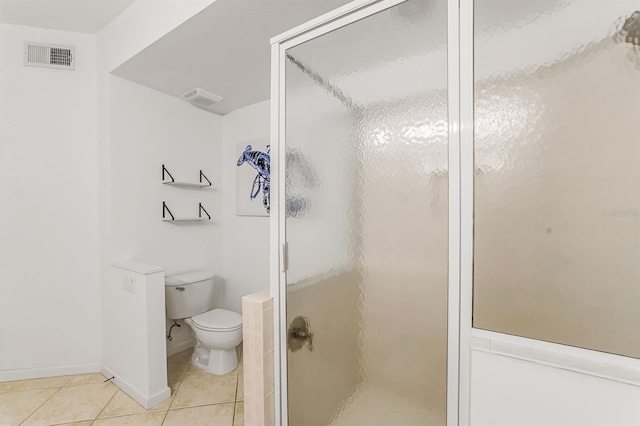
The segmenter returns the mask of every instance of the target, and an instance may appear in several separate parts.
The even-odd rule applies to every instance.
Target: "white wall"
[[[56,367],[58,374],[63,374],[63,367],[77,366],[68,371],[95,369],[100,360],[101,347],[100,336],[98,186],[96,36],[1,24],[0,29],[0,50],[3,56],[0,65],[0,371],[0,379],[52,374],[51,368]],[[24,40],[75,45],[77,58],[75,72],[22,66]]]
[[[269,290],[269,217],[236,216],[236,170],[237,166],[236,143],[269,137],[269,101],[264,101],[235,111],[223,117],[223,149],[222,156],[223,186],[222,190],[223,202],[222,229],[224,246],[223,261],[223,274],[225,281],[225,290],[219,306],[241,312],[241,296],[256,292]]]
[[[197,242],[175,257],[171,256],[195,230],[188,225],[181,226],[186,232],[174,232],[181,244],[166,234],[179,229],[160,228],[163,232],[156,234],[146,224],[139,229],[129,221],[123,207],[133,198],[132,205],[147,204],[137,198],[135,190],[123,178],[121,156],[128,162],[126,148],[122,143],[122,135],[128,140],[142,169],[153,168],[153,191],[157,197],[160,175],[159,170],[161,162],[170,158],[179,159],[171,171],[178,174],[195,172],[192,165],[180,158],[180,148],[185,142],[187,150],[194,143],[188,139],[190,135],[209,132],[198,126],[203,120],[216,118],[179,101],[122,80],[120,85],[109,73],[118,66],[211,4],[214,0],[168,0],[158,1],[137,0],[119,15],[97,35],[98,49],[102,53],[98,58],[98,127],[99,145],[100,261],[100,268],[103,297],[109,284],[109,265],[113,262],[135,256],[145,261],[156,256],[148,252],[151,246],[161,251],[160,245],[174,246],[163,254],[170,257],[169,264],[161,263],[170,273],[178,271],[170,265],[184,265],[185,268],[215,266],[215,261],[204,261],[208,251],[200,251],[194,256],[189,255],[203,246]],[[169,355],[192,344],[188,327],[174,328],[174,339],[167,347]],[[120,105],[134,110],[134,117],[142,115],[142,121],[133,122],[132,131],[142,137],[139,141],[129,137],[126,121],[127,117],[116,113],[112,121],[112,111],[121,111]],[[160,133],[162,142],[174,138],[169,144],[175,149],[171,153],[163,148],[157,149],[152,137]],[[162,195],[193,198],[193,192],[169,192]],[[157,198],[147,192],[148,188],[139,188],[145,201]],[[161,211],[154,203],[153,217],[158,219]],[[130,236],[126,234],[132,227],[136,232]],[[214,219],[213,206],[207,206]],[[183,118],[192,114],[200,119]],[[221,238],[217,238],[217,247],[221,248]],[[213,172],[204,171],[211,180]],[[197,150],[193,152],[196,157],[203,153]],[[148,239],[149,234],[159,239]],[[153,116],[158,109],[164,111]],[[179,203],[178,208],[188,208]],[[134,213],[133,218],[143,217]],[[145,221],[152,217],[145,215]],[[216,253],[209,253],[215,259]],[[175,225],[161,224],[170,227]]]
[[[110,230],[111,244],[109,258],[111,262],[134,260],[164,266],[168,275],[192,269],[209,268],[221,275],[223,246],[222,221],[222,118],[199,109],[181,100],[114,76],[109,76],[110,108]],[[199,189],[174,187],[162,184],[161,173],[163,163],[176,180],[197,181],[201,169],[214,185],[209,188]],[[212,217],[212,221],[174,223],[162,222],[162,201],[166,201],[174,216],[197,216],[200,201]],[[175,334],[169,348],[190,340],[188,326],[178,329],[174,328]],[[224,288],[221,284],[216,291],[223,292]]]
[[[101,56],[96,58],[96,36],[0,24],[0,46],[4,56],[0,68],[0,178],[0,321],[0,379],[48,375],[55,371],[95,371],[101,359],[100,270],[106,286],[106,267],[110,262],[134,258],[163,265],[169,273],[191,268],[210,267],[227,280],[220,288],[219,305],[240,311],[240,296],[268,288],[268,219],[235,217],[235,142],[268,136],[268,103],[252,106],[225,117],[227,125],[224,154],[221,147],[222,118],[196,109],[182,101],[107,75],[109,71],[211,3],[210,0],[164,2],[160,5],[138,0],[99,35]],[[26,40],[76,45],[76,68],[75,72],[22,67],[22,42]],[[164,161],[176,178],[196,179],[200,167],[215,184],[212,190],[182,190],[160,184],[160,167]],[[179,225],[160,222],[162,200],[169,202],[174,214],[194,214],[201,200],[214,218],[210,223]],[[185,326],[175,334],[174,345],[190,340]],[[224,233],[232,243],[223,260],[223,222],[229,226]],[[230,201],[222,212],[222,197]],[[29,373],[18,369],[38,369]]]
[[[110,72],[177,27],[213,3],[216,0],[164,0],[160,1],[138,0],[133,3],[104,28],[99,35],[103,56],[104,68],[106,72]]]
[[[611,426],[634,425],[640,424],[640,387],[509,357],[475,350],[472,352],[471,401],[471,425],[476,426]]]

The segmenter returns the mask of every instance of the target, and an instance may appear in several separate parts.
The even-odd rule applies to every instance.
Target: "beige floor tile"
[[[193,352],[193,348],[191,348],[186,350],[172,356],[167,359],[167,371],[168,375],[172,375],[184,373],[190,365],[191,356]]]
[[[68,385],[88,384],[91,383],[103,383],[108,378],[101,373],[90,373],[88,374],[83,374],[74,376],[67,384]]]
[[[240,361],[242,360],[243,348],[242,342],[237,346],[236,347],[236,353],[238,357],[239,362]]]
[[[83,421],[85,422],[80,422],[68,423],[56,425],[54,426],[91,426],[93,422],[94,421]]]
[[[93,424],[95,426],[161,426],[166,415],[166,411],[159,411],[161,412],[156,412],[133,415],[129,416],[117,417],[96,420]]]
[[[164,411],[168,410],[171,404],[172,400],[171,398],[147,410],[124,392],[119,389],[115,396],[112,398],[98,417],[102,418],[131,415],[157,411]]]
[[[186,370],[187,373],[202,373],[211,374],[205,370],[194,365],[190,362],[189,363]]]
[[[168,385],[171,391],[171,395],[169,399],[165,401],[158,405],[158,407],[162,407],[162,409],[168,409],[172,403],[174,398],[185,375],[180,373],[179,375],[168,375]]]
[[[243,402],[240,402],[236,403],[235,411],[234,422],[233,426],[244,426],[244,404]]]
[[[0,394],[0,425],[5,426],[19,425],[21,422],[37,409],[59,389],[57,388],[45,388],[41,389],[34,389]]]
[[[26,420],[24,426],[45,425],[76,422],[95,419],[113,396],[114,396],[118,389],[113,383],[90,383],[92,384],[72,385],[68,385],[62,388]]]
[[[202,405],[235,402],[236,389],[237,383],[237,370],[223,376],[218,376],[211,374],[187,373],[182,381],[170,408],[179,408],[197,406]]]
[[[238,385],[236,397],[236,401],[244,401],[244,374],[242,366],[241,366],[238,371]]]
[[[191,347],[184,350],[169,357],[167,358],[170,359],[174,359],[184,357],[190,357],[191,355],[194,351],[194,347]]]
[[[66,384],[74,376],[57,376],[59,377],[54,377],[34,379],[5,382],[0,383],[0,393],[5,392],[10,392],[22,390],[35,389],[53,387],[60,387]]]
[[[167,376],[167,379],[168,385],[171,389],[173,395],[179,386],[181,382],[184,377],[184,374],[172,374]]]
[[[232,426],[234,413],[234,403],[225,404],[211,405],[190,408],[171,410],[168,413],[163,424],[165,426]]]
[[[207,371],[193,364],[189,361],[186,371],[186,373],[199,373],[212,374]]]

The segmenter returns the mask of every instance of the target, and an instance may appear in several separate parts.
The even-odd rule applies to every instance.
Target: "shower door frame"
[[[447,0],[448,7],[447,70],[449,137],[448,141],[449,195],[449,262],[448,271],[447,426],[468,426],[470,421],[471,350],[493,353],[615,381],[639,385],[640,362],[633,358],[485,330],[472,328],[474,164],[473,118],[474,108],[474,0]],[[271,39],[271,149],[272,205],[270,223],[270,274],[271,294],[274,298],[274,362],[276,425],[287,426],[286,292],[285,199],[279,195],[284,193],[284,157],[285,131],[285,53],[287,49],[398,4],[407,0],[357,0]]]
[[[472,294],[473,162],[473,0],[447,0],[447,79],[448,101],[448,246],[447,383],[447,426],[469,425],[470,354]],[[270,216],[270,290],[274,300],[274,347],[275,425],[288,426],[286,321],[286,274],[287,262],[285,196],[285,169],[280,166],[285,164],[285,54],[288,49],[399,4],[408,0],[356,0],[271,39],[271,110],[270,133],[271,155],[271,197],[272,201]]]

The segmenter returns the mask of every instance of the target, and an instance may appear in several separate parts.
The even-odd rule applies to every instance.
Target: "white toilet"
[[[220,309],[209,310],[213,303],[215,273],[200,270],[173,275],[165,278],[165,289],[167,318],[174,320],[183,319],[191,328],[197,342],[192,358],[192,363],[196,366],[217,375],[223,375],[237,368],[238,362],[235,348],[242,340],[242,316],[236,312]]]

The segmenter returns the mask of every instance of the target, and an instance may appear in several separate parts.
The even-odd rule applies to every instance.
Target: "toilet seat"
[[[202,330],[207,331],[229,332],[238,330],[242,328],[242,316],[235,312],[222,309],[216,309],[197,315],[191,318],[193,325]]]

